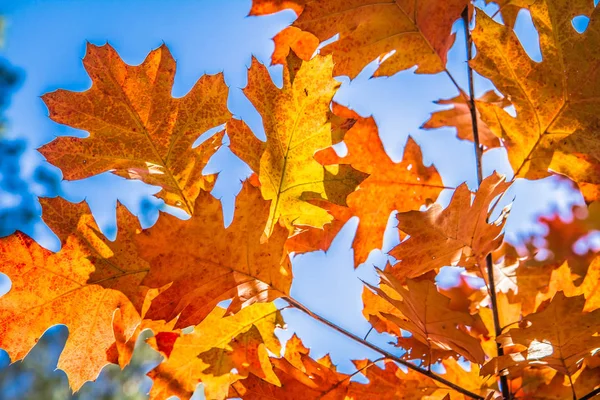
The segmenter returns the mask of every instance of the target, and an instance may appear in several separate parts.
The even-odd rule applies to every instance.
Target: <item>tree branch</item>
[[[473,131],[474,145],[476,160],[478,187],[481,185],[483,179],[482,160],[483,149],[480,143],[477,119],[477,112],[475,104],[474,86],[473,71],[470,65],[472,57],[472,40],[469,27],[469,18],[468,7],[465,7],[462,15],[464,28],[467,51],[467,65],[469,92],[469,106]],[[493,272],[493,261],[491,253],[486,256],[486,263],[488,279],[488,284],[491,301],[493,316],[495,335],[496,338],[502,334],[502,327],[500,326],[495,284]],[[509,389],[507,376],[503,375],[500,378],[500,386],[503,398],[507,400],[510,400],[511,394]],[[496,342],[498,356],[504,355],[502,346]]]
[[[380,354],[386,358],[394,361],[412,370],[428,377],[464,395],[477,400],[484,400],[483,397],[467,390],[431,372],[402,359],[391,353],[365,340],[349,331],[318,315],[296,300],[290,297],[283,298],[292,306],[333,329],[347,337]]]

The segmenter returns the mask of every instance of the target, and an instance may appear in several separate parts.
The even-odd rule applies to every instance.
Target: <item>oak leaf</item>
[[[516,176],[536,179],[549,176],[549,170],[567,175],[577,182],[594,185],[600,184],[600,166],[598,162],[598,142],[596,132],[600,121],[596,112],[599,106],[597,93],[600,82],[596,77],[600,58],[594,50],[597,40],[595,33],[599,22],[598,11],[590,1],[547,0],[531,2],[528,8],[540,38],[540,45],[543,61],[537,62],[529,57],[511,28],[497,23],[483,13],[477,13],[477,24],[472,36],[477,48],[477,55],[471,63],[475,70],[492,81],[497,88],[512,102],[516,111],[516,118],[496,106],[493,113],[484,114],[483,118],[497,136],[502,138]],[[587,31],[580,35],[572,26],[571,20],[577,15],[592,15]]]
[[[389,399],[420,400],[424,398],[436,398],[441,399],[441,396],[433,396],[438,389],[438,384],[429,377],[416,373],[411,370],[405,372],[401,369],[393,361],[384,361],[385,365],[383,369],[369,360],[361,360],[359,361],[354,361],[356,368],[364,374],[369,380],[369,384],[364,384],[353,381],[349,384],[347,399],[379,399],[384,400]]]
[[[43,199],[46,220],[63,242],[63,247],[57,254],[48,251],[23,234],[19,233],[0,240],[0,270],[9,277],[12,283],[10,291],[0,299],[0,346],[15,360],[23,358],[46,330],[53,325],[62,324],[68,326],[70,334],[58,362],[58,367],[66,372],[72,389],[77,391],[86,381],[95,379],[103,366],[108,363],[106,353],[115,340],[112,327],[113,313],[119,309],[122,321],[122,330],[130,335],[141,320],[134,304],[145,295],[145,290],[138,285],[148,269],[143,260],[137,260],[130,248],[115,246],[100,234],[85,203],[73,204],[60,199]],[[120,217],[118,242],[131,244],[130,236],[140,227],[135,217],[128,215],[120,208],[118,212]]]
[[[434,201],[444,187],[440,176],[434,166],[427,167],[423,164],[421,149],[410,136],[405,147],[403,159],[400,163],[394,163],[387,154],[379,137],[374,118],[359,118],[343,138],[348,150],[346,157],[339,157],[331,147],[314,155],[323,165],[349,164],[354,168],[369,175],[359,186],[357,190],[348,195],[347,203],[353,215],[359,217],[360,221],[353,245],[354,250],[355,266],[365,261],[372,250],[381,246],[390,213],[395,210],[402,212],[419,209],[421,206]]]
[[[195,203],[195,214],[187,222],[165,214],[155,225],[135,237],[141,256],[150,264],[150,271],[142,283],[148,287],[157,288],[173,283],[154,299],[145,318],[170,321],[179,315],[175,328],[182,328],[200,323],[220,301],[234,298],[228,310],[234,312],[251,303],[269,301],[288,294],[292,279],[291,267],[288,256],[284,252],[284,244],[287,237],[287,229],[277,225],[267,243],[259,243],[264,227],[269,217],[270,202],[262,199],[259,191],[246,182],[237,198],[233,223],[225,229],[220,202],[207,192],[201,192]]]
[[[428,280],[406,280],[406,287],[389,273],[379,272],[381,279],[380,287],[368,286],[373,292],[384,299],[395,308],[390,313],[388,309],[378,310],[373,316],[379,319],[385,319],[394,324],[400,329],[406,330],[412,334],[412,338],[402,338],[402,346],[407,348],[409,359],[426,359],[428,363],[434,362],[437,358],[446,357],[457,353],[474,362],[483,363],[485,356],[478,339],[470,335],[465,328],[473,326],[477,320],[467,312],[451,310],[450,305],[450,299],[438,292],[434,283]],[[412,354],[412,347],[418,351]],[[424,348],[427,352],[423,353]]]
[[[283,326],[283,321],[279,312],[273,303],[250,305],[233,316],[225,316],[226,312],[225,308],[217,307],[189,334],[182,335],[176,339],[167,359],[148,374],[155,380],[150,395],[150,399],[161,399],[176,395],[183,399],[190,399],[198,382],[203,382],[206,398],[211,399],[226,399],[230,385],[240,379],[244,379],[250,373],[275,385],[281,384],[272,369],[268,352],[278,354],[281,350],[279,341],[274,332],[275,328]]]
[[[472,120],[469,102],[466,94],[461,92],[459,95],[451,99],[444,99],[436,101],[436,104],[445,105],[452,105],[452,108],[433,112],[430,119],[421,126],[422,129],[433,129],[445,127],[456,127],[458,139],[474,141]],[[487,149],[498,147],[500,146],[500,141],[481,118],[480,109],[486,110],[490,105],[495,105],[503,109],[511,104],[506,98],[499,96],[493,91],[488,91],[475,101],[479,142]]]
[[[110,45],[96,46],[88,43],[84,65],[92,81],[92,87],[84,92],[56,91],[43,96],[53,121],[90,132],[89,138],[60,137],[39,149],[49,162],[61,168],[66,179],[80,179],[108,171],[127,178],[139,179],[149,184],[161,186],[164,190],[158,194],[167,204],[177,206],[192,214],[194,201],[201,189],[210,189],[214,177],[202,177],[202,170],[220,145],[223,131],[193,149],[193,142],[207,130],[225,123],[230,116],[226,103],[228,90],[222,75],[204,75],[184,98],[172,98],[171,92],[175,74],[175,61],[165,45],[151,52],[140,66],[130,66],[124,63]]]
[[[233,119],[228,122],[227,127],[232,152],[245,161],[258,176],[263,196],[266,200],[272,200],[270,215],[265,228],[265,235],[270,236],[279,220],[290,229],[295,225],[306,225],[320,228],[333,219],[326,211],[312,204],[307,200],[319,198],[341,203],[364,177],[347,168],[332,166],[327,169],[317,162],[313,156],[316,151],[332,145],[331,125],[328,119],[330,103],[339,84],[331,76],[333,65],[331,57],[318,57],[303,63],[293,77],[288,68],[284,67],[283,86],[281,90],[274,85],[266,68],[254,59],[248,74],[248,86],[243,90],[262,117],[267,140],[263,142],[256,138],[244,122]]]
[[[449,0],[442,2],[430,0],[388,0],[384,1],[366,0],[333,1],[325,0],[253,0],[250,15],[264,15],[290,8],[300,17],[292,25],[313,34],[321,41],[327,40],[339,33],[339,39],[323,47],[319,52],[324,55],[333,54],[336,75],[347,75],[353,78],[369,63],[377,58],[381,59],[390,52],[395,51],[394,55],[384,60],[375,74],[388,76],[417,65],[419,73],[437,73],[444,70],[447,58],[447,53],[454,41],[454,35],[450,33],[452,26],[469,3],[465,0]]]
[[[290,26],[278,33],[273,39],[275,45],[275,49],[271,59],[271,64],[286,64],[286,59],[290,51],[293,51],[296,56],[305,61],[310,60],[319,45],[319,39],[310,33],[295,27]]]
[[[565,375],[572,375],[579,369],[584,358],[600,349],[600,336],[597,335],[600,329],[597,323],[600,317],[600,310],[584,313],[585,296],[566,297],[563,292],[558,292],[543,310],[527,315],[518,328],[513,328],[497,338],[503,346],[520,346],[525,349],[519,353],[508,354],[494,359],[482,369],[482,376],[503,370],[519,370],[530,365],[547,366]]]
[[[230,397],[240,397],[246,400],[259,400],[268,399],[291,400],[299,399],[314,400],[321,399],[325,400],[344,399],[348,389],[349,376],[338,372],[327,356],[319,360],[312,359],[307,348],[303,346],[299,338],[295,335],[287,342],[284,358],[271,358],[273,369],[279,379],[281,386],[274,385],[253,375],[242,381],[238,381],[231,386]]]
[[[415,277],[444,266],[457,265],[468,267],[476,265],[483,265],[485,257],[502,243],[501,233],[505,220],[505,213],[502,213],[496,223],[488,224],[487,221],[490,215],[489,206],[496,196],[503,194],[511,184],[504,181],[504,177],[494,173],[482,182],[471,204],[471,193],[465,184],[460,185],[456,190],[447,208],[443,209],[439,204],[435,204],[425,211],[411,211],[398,214],[398,229],[411,236],[388,253],[400,261],[391,268],[392,273],[398,277]]]

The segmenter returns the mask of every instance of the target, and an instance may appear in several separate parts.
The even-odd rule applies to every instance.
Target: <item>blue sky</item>
[[[229,107],[236,116],[247,121],[259,138],[265,138],[261,120],[240,90],[246,85],[246,70],[252,55],[268,65],[273,46],[270,38],[295,19],[291,11],[265,17],[246,17],[251,0],[180,0],[176,2],[152,0],[21,0],[0,2],[0,13],[7,16],[6,43],[0,54],[24,71],[25,79],[20,89],[14,94],[6,115],[9,121],[8,137],[27,139],[27,151],[21,162],[21,175],[31,182],[31,190],[39,195],[43,192],[31,179],[36,166],[45,161],[34,149],[60,135],[86,135],[52,122],[40,97],[44,93],[60,88],[79,91],[89,88],[91,84],[81,62],[87,41],[99,45],[108,41],[128,64],[139,64],[149,51],[166,42],[178,63],[173,96],[184,96],[202,74],[223,71],[230,90]],[[398,162],[409,134],[422,146],[426,164],[434,163],[442,175],[445,185],[454,187],[466,181],[473,190],[477,187],[472,143],[457,140],[452,129],[424,131],[419,128],[434,110],[441,109],[432,101],[456,96],[457,91],[445,75],[416,75],[411,70],[398,73],[392,77],[369,79],[372,66],[351,82],[346,78],[335,100],[353,108],[363,116],[374,115],[387,151]],[[338,237],[327,254],[320,252],[299,256],[294,259],[294,281],[292,295],[320,314],[362,336],[370,327],[361,314],[362,284],[358,278],[374,281],[373,265],[383,266],[386,259],[381,252],[375,251],[366,263],[355,271],[352,264],[351,241],[357,221],[352,219]],[[515,202],[506,229],[508,238],[514,242],[523,235],[542,231],[535,223],[537,215],[556,210],[567,216],[571,204],[583,202],[580,196],[567,190],[567,185],[556,179],[546,179],[538,182],[518,182],[504,200]],[[135,213],[140,213],[142,201],[158,190],[138,182],[128,181],[105,174],[90,180],[62,183],[61,192],[71,201],[88,200],[100,226],[109,237],[114,237],[114,204],[119,194],[128,193],[127,197],[118,197]],[[286,310],[285,316],[290,328],[285,337],[294,329],[318,357],[331,351],[333,360],[344,368],[350,368],[349,359],[374,355],[294,310]],[[249,170],[224,147],[213,159],[206,172],[222,172],[213,195],[222,199],[226,214],[230,219],[234,196]],[[457,40],[449,56],[449,68],[462,86],[466,88],[465,48],[461,22],[456,22]],[[537,61],[541,59],[536,36],[527,13],[521,13],[515,29],[531,57]],[[496,170],[512,177],[505,153],[501,148],[486,153],[484,157],[485,176]],[[57,249],[57,241],[41,222],[21,228],[49,248]],[[150,211],[141,217],[147,227],[158,217],[159,201],[152,201]],[[388,251],[399,240],[391,228],[382,245]],[[478,95],[490,89],[492,85],[478,77],[476,85]],[[276,82],[281,80],[280,66],[270,69]],[[374,334],[370,338],[383,345],[388,338]],[[452,191],[448,191],[439,198],[446,205]],[[7,290],[7,282],[0,280],[0,292]],[[10,194],[0,192],[0,199]]]

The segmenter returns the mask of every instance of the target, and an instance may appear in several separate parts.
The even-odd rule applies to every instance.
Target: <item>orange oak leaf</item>
[[[141,283],[149,270],[149,265],[140,255],[133,239],[141,230],[138,218],[130,213],[123,205],[117,204],[116,214],[117,226],[117,235],[114,241],[107,239],[100,231],[87,205],[83,202],[76,204],[70,203],[60,198],[41,198],[40,202],[42,206],[44,220],[47,224],[60,239],[64,246],[69,237],[75,237],[87,250],[86,260],[90,263],[93,269],[89,276],[88,283],[96,284],[106,288],[118,290],[126,296],[140,314],[143,313],[143,308],[147,293],[147,288],[142,286]]]
[[[273,39],[275,45],[275,49],[271,59],[271,64],[286,64],[286,59],[291,49],[301,60],[309,61],[319,45],[319,39],[310,33],[295,27],[290,26],[278,33]]]
[[[502,138],[516,176],[534,179],[545,177],[552,171],[567,175],[577,182],[595,185],[600,184],[600,166],[598,162],[599,142],[596,133],[600,120],[596,111],[599,105],[597,93],[600,82],[597,77],[600,61],[600,56],[594,50],[598,40],[595,33],[600,22],[599,12],[592,2],[581,0],[548,0],[533,2],[528,6],[533,22],[539,33],[542,62],[534,61],[527,55],[513,29],[495,22],[484,13],[477,13],[477,23],[472,35],[477,48],[477,55],[471,63],[475,70],[492,81],[497,88],[509,99],[516,109],[516,118],[496,106],[493,113],[483,113],[482,117],[498,137]],[[571,20],[577,15],[587,15],[591,18],[587,31],[580,35],[572,26]]]
[[[549,368],[537,369],[530,368],[525,370],[521,377],[515,379],[511,379],[510,384],[516,391],[512,398],[516,399],[539,400],[567,400],[572,399],[575,394],[580,397],[591,392],[600,386],[600,376],[599,371],[587,368],[570,381],[568,377]]]
[[[192,148],[194,141],[204,132],[227,121],[231,115],[226,106],[228,89],[221,74],[202,77],[184,98],[172,98],[171,92],[175,74],[175,61],[165,45],[151,52],[140,66],[130,66],[124,63],[110,45],[96,46],[88,43],[84,65],[93,83],[91,88],[84,92],[56,91],[43,96],[53,121],[90,132],[89,138],[60,137],[39,149],[49,162],[61,168],[66,179],[81,179],[110,170],[123,177],[142,180],[149,184],[161,186],[164,190],[158,195],[168,204],[180,207],[192,215],[194,201],[201,189],[209,189],[215,177],[202,177],[202,170],[220,145],[223,132],[209,139],[196,148]]]
[[[422,125],[421,129],[432,129],[444,127],[455,127],[457,131],[457,135],[459,139],[473,141],[473,127],[469,103],[467,101],[468,95],[462,93],[451,99],[439,100],[435,103],[442,105],[452,105],[453,107],[449,109],[437,111],[432,114],[429,120]],[[511,104],[506,98],[499,96],[491,89],[475,101],[477,116],[477,122],[479,138],[480,143],[487,149],[498,147],[500,146],[500,140],[481,119],[480,109],[495,105],[503,109]]]
[[[299,254],[320,250],[328,250],[336,236],[346,223],[353,215],[351,209],[347,207],[338,205],[322,200],[314,200],[310,202],[325,210],[334,218],[332,222],[326,225],[322,228],[316,228],[307,226],[297,227],[293,235],[289,237],[286,243],[286,248],[289,252],[293,252]]]
[[[485,356],[478,339],[470,335],[465,328],[473,326],[476,322],[475,318],[467,312],[451,310],[450,305],[450,299],[439,292],[433,282],[428,280],[406,280],[406,288],[390,274],[380,271],[381,282],[379,288],[366,284],[373,292],[384,299],[395,308],[392,312],[387,312],[386,308],[379,310],[372,306],[369,307],[375,310],[377,314],[371,314],[378,319],[386,319],[398,327],[411,333],[412,338],[402,338],[399,342],[410,354],[412,350],[418,350],[413,354],[407,355],[411,359],[426,359],[428,363],[434,362],[436,358],[445,357],[457,353],[474,362],[483,363]],[[421,351],[426,348],[425,354]]]
[[[518,328],[513,328],[497,338],[503,347],[512,346],[520,347],[524,350],[519,353],[508,354],[494,359],[480,372],[484,375],[505,370],[519,370],[527,366],[537,365],[550,367],[566,375],[573,375],[580,367],[582,362],[585,357],[600,349],[600,336],[597,335],[600,330],[598,323],[600,316],[600,310],[584,313],[585,296],[566,297],[563,292],[558,292],[544,309],[535,313],[527,315]]]
[[[411,236],[388,253],[400,261],[391,268],[392,273],[398,277],[415,277],[444,266],[456,265],[470,267],[481,263],[489,253],[496,249],[503,242],[501,233],[505,220],[504,211],[496,222],[488,225],[487,221],[490,215],[489,207],[492,200],[505,192],[510,185],[501,175],[494,173],[483,181],[471,204],[471,194],[466,184],[460,185],[456,190],[448,207],[444,209],[436,203],[426,211],[411,211],[398,214],[398,229]]]
[[[310,203],[309,199],[320,198],[337,203],[343,202],[347,196],[365,176],[350,169],[337,166],[325,168],[313,158],[315,151],[332,145],[331,125],[328,121],[329,105],[339,84],[331,76],[333,65],[331,57],[318,56],[307,62],[302,62],[294,76],[284,67],[283,88],[279,90],[272,82],[267,69],[254,59],[248,74],[248,85],[243,91],[261,115],[268,141],[263,142],[256,138],[244,122],[233,119],[227,123],[227,132],[230,138],[232,151],[248,164],[253,171],[258,174],[263,196],[266,200],[272,200],[270,215],[265,228],[265,234],[270,237],[278,220],[290,229],[295,225],[306,225],[320,228],[333,219],[326,211]]]
[[[595,216],[589,217],[587,208],[583,206],[573,206],[572,211],[572,217],[570,221],[566,221],[557,214],[550,216],[543,216],[538,219],[538,222],[546,226],[548,231],[544,237],[545,243],[544,247],[552,253],[552,260],[558,263],[565,261],[569,261],[569,266],[573,272],[583,277],[590,262],[594,257],[594,251],[589,250],[584,254],[578,254],[575,250],[575,244],[582,238],[600,227],[600,220],[595,220]]]
[[[190,399],[198,382],[203,382],[206,399],[226,399],[231,384],[246,377],[251,373],[272,384],[279,385],[279,381],[273,370],[268,352],[278,354],[281,349],[279,341],[274,332],[275,328],[283,326],[283,321],[279,312],[273,303],[251,305],[232,316],[225,316],[227,310],[217,306],[191,333],[182,335],[176,339],[168,358],[149,373],[154,382],[150,395],[150,399],[163,399],[174,395],[184,399]]]
[[[119,365],[123,370],[130,362],[137,342],[141,333],[145,330],[149,329],[153,331],[154,335],[146,340],[155,350],[168,356],[172,350],[173,345],[175,341],[181,334],[181,330],[173,329],[177,319],[171,321],[142,319],[133,332],[127,328],[121,312],[118,308],[114,313],[112,322],[115,342],[107,352],[107,357],[110,362]],[[165,288],[147,290],[142,309],[141,315],[144,319],[152,300]]]
[[[0,346],[7,351],[13,361],[23,358],[47,328],[57,324],[66,324],[70,333],[57,366],[66,372],[72,389],[77,391],[86,381],[95,379],[104,365],[108,363],[106,353],[115,340],[112,327],[113,313],[118,309],[121,316],[123,332],[131,333],[140,321],[140,316],[128,297],[134,300],[143,297],[144,289],[139,287],[139,282],[148,270],[143,260],[138,260],[120,245],[114,245],[103,237],[94,222],[85,203],[73,204],[60,199],[44,199],[45,218],[63,241],[63,248],[56,254],[43,248],[21,233],[0,240],[0,270],[11,279],[11,290],[0,299]],[[116,241],[126,242],[138,224],[136,217],[125,218],[124,211],[120,210],[119,236]]]
[[[411,400],[420,400],[426,398],[437,398],[441,400],[442,396],[433,396],[437,392],[439,386],[435,381],[428,377],[410,370],[406,373],[393,362],[389,361],[384,361],[385,365],[383,369],[367,359],[359,361],[354,361],[356,368],[364,374],[369,380],[368,384],[359,383],[354,381],[350,383],[348,391],[347,399],[371,399],[392,400],[396,399]]]
[[[347,203],[353,215],[359,217],[360,221],[353,245],[354,250],[355,266],[365,261],[373,249],[380,248],[390,213],[395,210],[402,212],[419,209],[419,207],[435,200],[444,187],[441,178],[434,166],[424,167],[422,160],[422,153],[417,143],[410,136],[406,144],[402,162],[396,163],[389,158],[379,137],[377,127],[373,118],[359,118],[343,138],[349,153],[344,157],[339,157],[331,147],[316,154],[315,158],[325,165],[347,164],[369,175],[347,199]]]
[[[468,363],[468,370],[455,359],[451,358],[441,361],[446,372],[442,376],[446,379],[452,382],[458,382],[462,388],[477,394],[486,399],[498,399],[497,394],[494,390],[496,383],[494,379],[489,379],[480,375],[480,366],[475,363]],[[452,400],[468,400],[470,398],[462,394],[451,391],[448,392]]]
[[[268,399],[291,400],[302,399],[311,400],[316,399],[331,400],[344,399],[348,389],[349,376],[336,371],[327,355],[318,361],[313,359],[308,355],[308,351],[295,334],[286,345],[284,358],[271,358],[273,369],[282,385],[278,386],[271,384],[253,375],[242,381],[238,381],[231,386],[230,397],[240,397],[246,400],[264,400]]]
[[[152,302],[145,318],[171,320],[180,315],[174,328],[182,328],[200,323],[220,301],[234,298],[228,310],[232,312],[252,303],[270,301],[289,293],[292,277],[291,267],[288,256],[284,252],[284,244],[287,237],[287,230],[277,224],[270,239],[265,243],[259,243],[269,215],[270,203],[261,198],[260,191],[246,182],[237,198],[233,223],[225,229],[219,200],[203,190],[196,199],[195,214],[190,220],[183,221],[169,215],[161,217],[156,225],[138,235],[135,239],[141,255],[150,264],[150,271],[142,283],[148,287],[159,288],[172,282],[171,286],[159,294]]]
[[[339,33],[339,39],[323,47],[319,52],[324,55],[333,54],[335,65],[334,72],[338,75],[347,75],[353,78],[369,63],[377,58],[381,59],[390,52],[395,51],[394,55],[384,60],[375,74],[388,76],[417,64],[419,73],[436,73],[444,70],[447,58],[447,53],[454,41],[454,36],[451,32],[452,25],[459,18],[469,2],[465,0],[449,0],[441,2],[430,0],[352,0],[340,1],[318,0],[253,0],[250,15],[264,15],[290,8],[300,17],[292,25],[318,37],[319,41],[324,41]]]

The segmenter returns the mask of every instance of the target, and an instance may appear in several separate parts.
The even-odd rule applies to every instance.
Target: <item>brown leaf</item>
[[[495,225],[487,223],[490,213],[488,209],[493,199],[506,191],[510,184],[505,182],[503,177],[495,173],[483,181],[471,205],[471,193],[465,184],[460,185],[456,190],[448,207],[444,209],[436,203],[426,211],[411,211],[398,214],[398,229],[411,236],[388,253],[401,261],[392,267],[391,272],[398,277],[415,277],[444,266],[457,265],[469,267],[483,263],[486,256],[500,245],[502,241],[501,232],[505,221],[504,214]]]
[[[462,93],[451,99],[439,100],[435,103],[442,105],[452,105],[453,107],[449,109],[437,111],[432,114],[429,120],[424,123],[421,128],[426,129],[433,129],[445,127],[456,127],[458,139],[474,141],[473,134],[473,127],[469,103],[467,101],[468,95]],[[506,98],[499,96],[491,89],[475,101],[477,116],[477,121],[479,140],[482,145],[487,149],[500,147],[500,143],[499,139],[481,119],[481,115],[479,109],[491,105],[495,105],[500,108],[505,108],[511,104]]]
[[[401,341],[404,345],[417,342],[424,344],[429,353],[421,354],[410,354],[409,359],[426,359],[429,364],[435,361],[431,352],[438,354],[440,350],[451,351],[448,355],[457,353],[474,362],[483,363],[485,355],[477,339],[470,335],[464,328],[475,324],[476,319],[467,312],[455,311],[450,308],[450,299],[438,292],[434,283],[427,280],[406,280],[406,288],[390,274],[385,272],[380,272],[381,281],[380,288],[368,285],[371,290],[394,306],[395,310],[391,313],[387,313],[383,310],[378,310],[376,317],[382,319],[387,319],[398,327],[411,333],[412,338]],[[395,297],[387,294],[391,291]],[[411,348],[406,349],[411,353]]]

